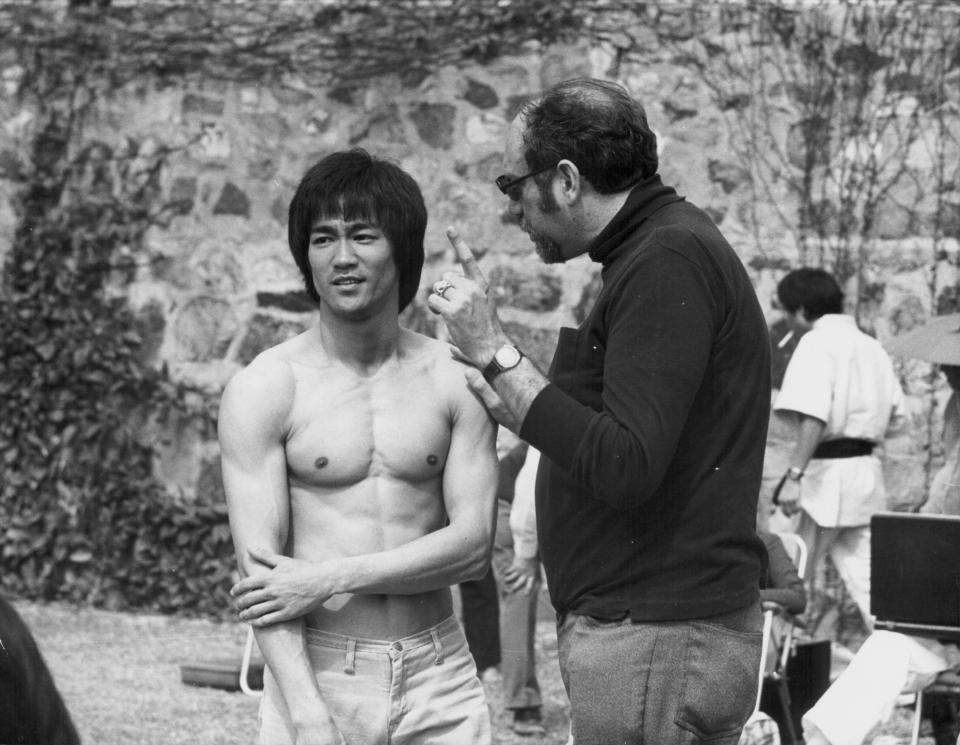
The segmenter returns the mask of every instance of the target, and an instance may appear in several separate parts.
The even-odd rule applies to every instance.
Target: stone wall
[[[771,301],[777,279],[803,255],[794,227],[776,213],[796,213],[796,196],[774,182],[771,195],[757,192],[753,166],[737,157],[736,130],[713,85],[679,48],[723,48],[739,31],[704,40],[678,29],[672,45],[664,45],[647,29],[637,27],[628,41],[590,38],[550,44],[528,42],[513,52],[478,63],[447,64],[415,77],[398,70],[346,87],[321,87],[293,78],[246,83],[198,75],[175,80],[149,76],[124,85],[97,101],[83,136],[111,153],[132,152],[143,158],[165,154],[159,182],[165,199],[176,204],[178,214],[168,225],[150,230],[136,276],[125,292],[137,312],[151,365],[167,365],[173,376],[214,397],[232,374],[263,349],[307,328],[314,315],[286,246],[286,208],[303,170],[328,152],[356,145],[396,161],[420,182],[430,211],[422,289],[403,323],[431,334],[444,334],[424,306],[425,289],[454,262],[442,229],[454,223],[480,255],[509,332],[543,368],[548,364],[559,326],[578,323],[596,290],[597,270],[585,257],[554,268],[540,264],[507,213],[505,200],[495,188],[504,129],[521,101],[559,80],[587,74],[619,80],[644,102],[659,138],[663,179],[712,215],[744,260],[771,325],[780,318]],[[932,236],[909,209],[886,209],[864,273],[851,288],[860,322],[883,340],[933,314],[942,288],[956,286],[956,234]],[[216,443],[201,425],[173,414],[161,416],[149,435],[157,448],[157,475],[187,498],[220,498]],[[891,447],[891,477],[897,501],[915,501],[921,497],[930,454],[936,462],[936,412],[927,426],[929,406],[943,404],[943,384],[929,385],[929,365],[898,361],[915,415],[913,431]],[[35,120],[22,66],[7,64],[0,93],[0,260],[16,228],[16,178]],[[771,137],[788,144],[804,114],[800,106],[784,106],[767,123]],[[773,428],[770,468],[777,471],[783,433]],[[862,292],[863,275],[876,285],[870,294]],[[960,200],[948,192],[946,206],[957,210]]]

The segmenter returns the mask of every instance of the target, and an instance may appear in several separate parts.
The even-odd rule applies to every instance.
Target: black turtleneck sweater
[[[590,245],[589,257],[602,264],[603,287],[589,315],[577,329],[562,328],[549,376],[551,383],[537,396],[522,426],[520,436],[543,453],[536,484],[537,525],[542,557],[554,608],[609,619],[630,615],[635,622],[701,618],[740,608],[756,601],[765,549],[754,531],[770,402],[769,334],[754,290],[739,258],[709,218],[654,176],[635,187],[623,208]]]

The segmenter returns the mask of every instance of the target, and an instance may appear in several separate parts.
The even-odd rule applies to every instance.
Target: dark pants
[[[459,584],[462,607],[462,623],[470,652],[474,659],[478,673],[501,663],[498,592],[493,572],[491,568],[482,579]]]

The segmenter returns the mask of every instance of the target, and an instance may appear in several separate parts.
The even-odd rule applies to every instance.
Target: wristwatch
[[[488,383],[492,383],[495,378],[500,374],[517,366],[523,358],[523,353],[514,345],[506,344],[499,348],[490,362],[483,370],[483,376]]]
[[[795,481],[800,481],[804,475],[804,471],[800,468],[795,466],[792,466],[787,469],[786,475],[790,480]]]

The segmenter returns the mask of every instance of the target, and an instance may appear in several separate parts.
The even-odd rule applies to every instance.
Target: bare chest
[[[322,373],[309,373],[298,379],[290,426],[285,446],[290,478],[299,484],[324,488],[348,487],[366,479],[379,477],[414,484],[437,478],[443,471],[450,442],[451,412],[430,375],[414,370],[364,379],[342,371],[327,370]]]

